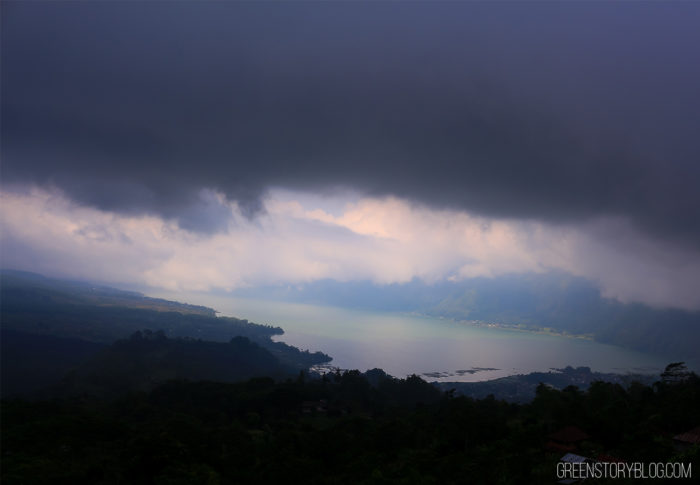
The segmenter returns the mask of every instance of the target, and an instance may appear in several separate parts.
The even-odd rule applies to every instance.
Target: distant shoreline
[[[591,341],[595,341],[593,334],[574,334],[549,327],[528,326],[523,324],[512,324],[497,322],[493,322],[478,320],[469,320],[459,319],[438,315],[427,314],[415,312],[411,312],[410,315],[427,318],[443,320],[458,324],[482,328],[488,328],[511,331],[569,338]]]

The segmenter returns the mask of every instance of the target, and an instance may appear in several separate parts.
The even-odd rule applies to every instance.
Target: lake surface
[[[353,310],[342,308],[190,293],[160,292],[151,296],[212,307],[223,315],[247,319],[252,322],[283,327],[285,334],[274,338],[304,350],[321,351],[333,357],[332,365],[344,369],[366,370],[378,367],[399,378],[415,373],[430,381],[481,381],[516,374],[547,371],[554,368],[585,366],[600,372],[659,374],[670,361],[656,356],[582,339],[497,328],[481,327],[444,319],[407,314]]]

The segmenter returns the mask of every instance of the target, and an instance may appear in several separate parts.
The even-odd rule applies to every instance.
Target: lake
[[[344,369],[367,370],[378,367],[399,378],[415,373],[430,381],[480,381],[517,374],[548,371],[553,368],[587,366],[598,372],[659,374],[670,361],[657,356],[583,339],[498,328],[483,327],[444,319],[409,314],[367,311],[324,306],[192,293],[159,292],[151,296],[212,307],[223,315],[247,319],[252,322],[283,327],[285,334],[274,338],[304,350],[321,351],[333,357],[332,365]]]

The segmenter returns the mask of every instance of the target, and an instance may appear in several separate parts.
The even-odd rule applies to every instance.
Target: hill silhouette
[[[162,331],[143,330],[135,333],[128,339],[118,341],[96,353],[68,374],[57,390],[58,395],[87,395],[103,397],[116,396],[129,392],[147,392],[170,380],[205,380],[223,382],[236,382],[265,376],[281,379],[299,372],[297,368],[285,366],[267,350],[245,337],[239,336],[226,343],[202,341],[189,338],[167,338]]]
[[[227,382],[259,375],[294,374],[313,365],[331,361],[331,357],[320,352],[309,353],[270,338],[283,333],[282,328],[252,323],[242,319],[215,316],[213,309],[146,297],[140,294],[77,282],[65,282],[27,273],[3,271],[0,283],[0,311],[2,354],[2,396],[38,393],[42,388],[56,387],[66,373],[90,361],[94,369],[109,370],[110,355],[121,354],[120,360],[130,365],[148,359],[142,351],[155,345],[163,355],[163,359],[153,361],[154,367],[145,366],[134,370],[158,379],[164,375],[172,378],[219,379]],[[137,380],[110,372],[105,373],[124,383],[117,388],[145,389],[149,387]],[[138,332],[145,338],[141,345],[129,339]],[[174,371],[178,354],[181,358],[180,371]],[[183,365],[192,366],[191,372],[182,370]],[[76,374],[83,377],[81,386],[87,388],[83,374]],[[207,370],[197,373],[200,364]],[[105,346],[121,341],[107,350]],[[157,335],[163,339],[153,340],[152,335]],[[104,350],[99,358],[94,356]]]

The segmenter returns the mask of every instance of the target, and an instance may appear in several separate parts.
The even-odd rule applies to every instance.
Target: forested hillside
[[[266,375],[278,376],[292,374],[316,364],[329,362],[331,357],[320,352],[309,353],[270,338],[283,333],[282,328],[256,324],[240,319],[216,316],[212,309],[145,297],[139,294],[106,288],[97,288],[85,283],[75,283],[53,280],[27,273],[3,272],[0,289],[2,396],[23,395],[45,395],[48,388],[66,387],[61,382],[68,372],[77,369],[104,370],[100,378],[110,377],[122,381],[119,391],[151,388],[144,380],[148,375],[157,382],[174,378],[205,378],[231,381]],[[72,387],[103,393],[99,386],[87,385],[88,377],[79,372],[73,375]],[[128,377],[124,374],[130,365],[133,375]],[[135,339],[136,335],[142,335],[142,343]],[[120,368],[120,376],[111,372]],[[198,373],[200,367],[207,370]]]
[[[146,393],[131,393],[115,400],[2,401],[3,450],[2,483],[74,483],[107,484],[196,483],[200,484],[267,483],[369,484],[556,483],[558,461],[568,452],[593,460],[656,463],[673,462],[691,464],[694,479],[700,466],[699,445],[681,447],[674,437],[700,425],[700,383],[696,375],[677,383],[659,383],[651,387],[638,384],[626,389],[616,384],[596,383],[585,393],[572,386],[561,391],[540,386],[532,404],[510,404],[490,398],[480,400],[443,394],[416,376],[397,381],[376,370],[365,376],[356,371],[329,375],[313,381],[301,377],[277,383],[271,379],[256,379],[236,384],[173,381]],[[632,479],[615,483],[636,483]]]

